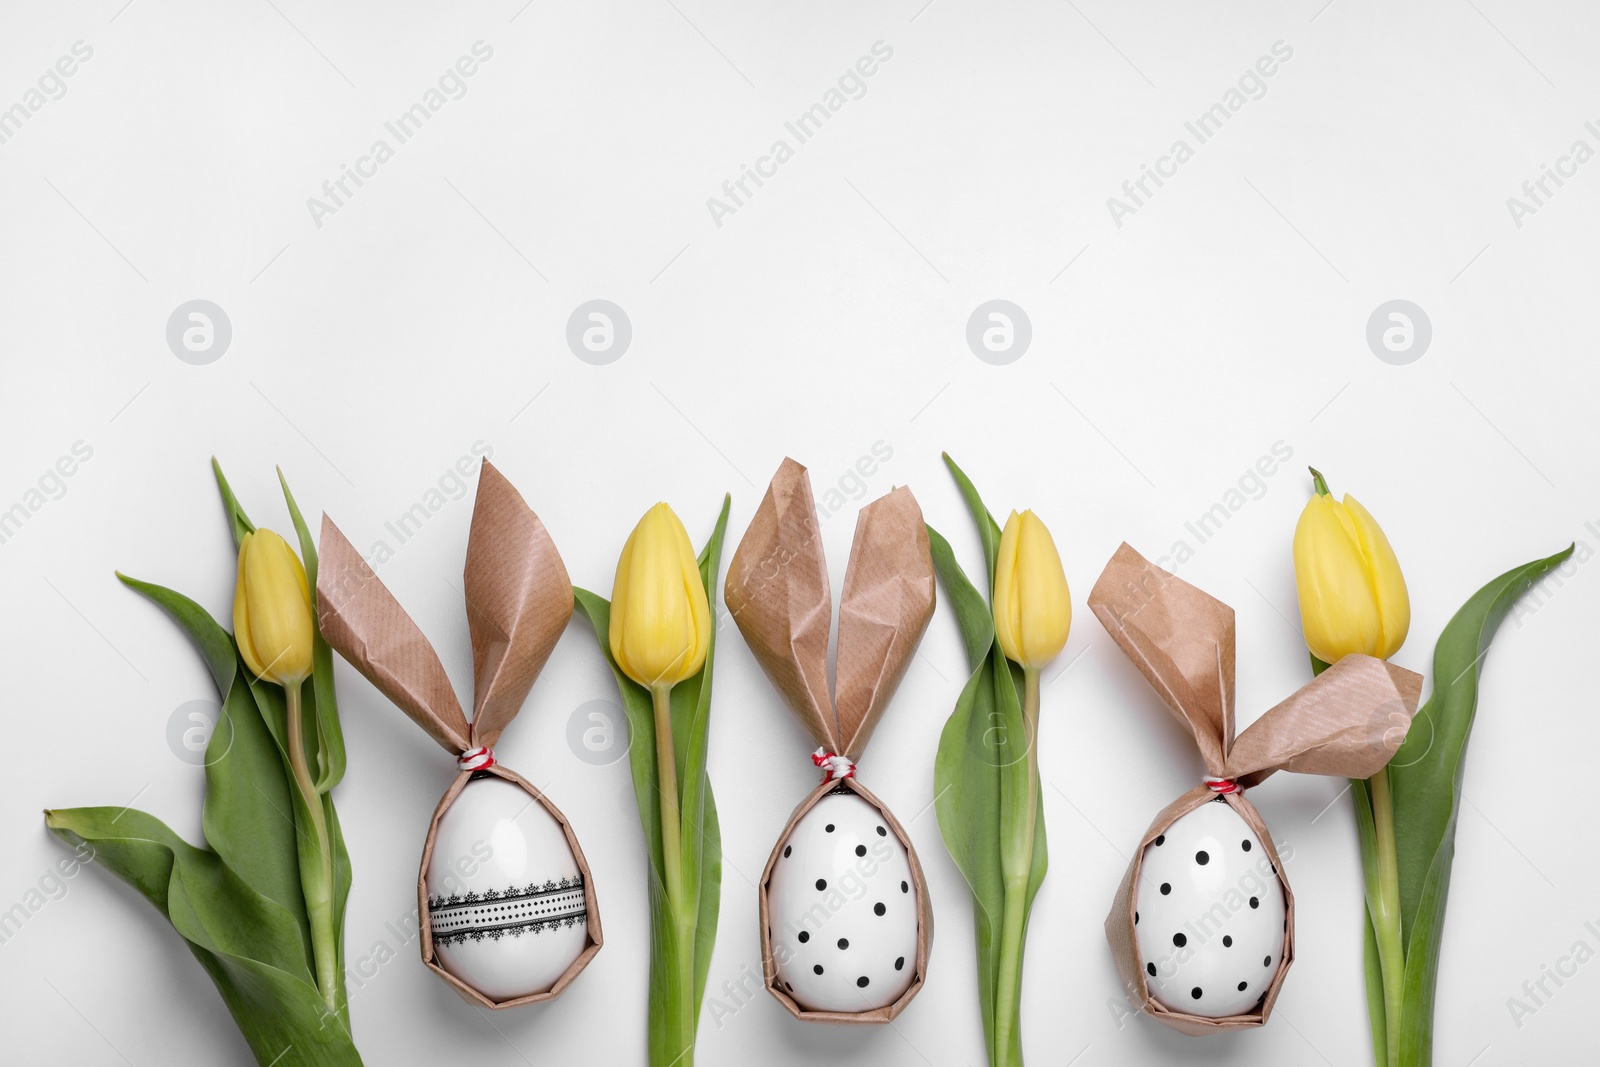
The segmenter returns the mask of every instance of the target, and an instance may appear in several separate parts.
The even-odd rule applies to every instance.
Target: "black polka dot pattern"
[[[1270,954],[1269,956],[1264,957],[1263,964],[1264,967],[1269,967],[1272,961]]]
[[[891,832],[884,814],[853,796],[847,797],[824,796],[819,817],[797,824],[792,840],[781,843],[778,851],[785,861],[775,866],[771,882],[773,940],[784,937],[798,957],[780,970],[774,989],[788,992],[804,1011],[863,1011],[891,1004],[915,977],[916,967],[909,967],[919,910],[901,905],[891,906],[895,883],[909,897],[911,872],[902,840]],[[828,909],[827,925],[821,931],[809,916],[820,902]]]
[[[1141,953],[1149,995],[1168,1010],[1219,1019],[1243,1014],[1259,1003],[1281,954],[1277,926],[1288,919],[1270,883],[1264,888],[1238,884],[1246,871],[1257,877],[1267,839],[1256,836],[1235,810],[1225,803],[1201,805],[1146,841],[1134,904],[1135,946]],[[1267,952],[1264,973],[1240,975],[1243,960],[1257,959]]]

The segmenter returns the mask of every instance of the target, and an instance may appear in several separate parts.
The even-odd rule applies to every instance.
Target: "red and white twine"
[[[812,763],[824,771],[824,781],[837,780],[854,777],[855,765],[848,757],[829,752],[820,746],[811,756]]]

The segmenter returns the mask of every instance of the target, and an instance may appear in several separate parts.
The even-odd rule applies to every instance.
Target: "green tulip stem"
[[[302,863],[300,871],[301,882],[311,934],[317,986],[320,995],[331,1011],[338,1013],[338,961],[333,919],[333,869],[331,844],[321,795],[317,792],[307,761],[303,728],[302,680],[284,683],[287,708],[287,734],[289,761],[294,780],[309,816],[310,826],[299,828],[301,834],[310,836],[318,854],[318,861],[314,868]]]
[[[1401,1012],[1404,996],[1405,959],[1400,912],[1398,860],[1392,799],[1388,770],[1384,767],[1368,780],[1377,839],[1379,892],[1377,900],[1370,903],[1383,980],[1388,1061],[1391,1067],[1400,1063]]]
[[[673,951],[677,974],[667,993],[669,1006],[666,1012],[668,1032],[674,1034],[673,1044],[683,1051],[673,1067],[692,1067],[696,1017],[694,954],[698,904],[689,900],[684,880],[681,834],[681,814],[671,716],[670,694],[672,686],[668,685],[651,686],[654,726],[666,903],[676,940]]]
[[[1025,666],[1021,737],[1026,750],[1021,770],[1025,781],[1016,805],[1001,809],[1013,816],[1002,855],[1003,897],[1004,902],[994,1014],[994,1047],[991,1058],[994,1066],[1021,1064],[1020,1023],[1020,992],[1027,917],[1027,895],[1032,876],[1039,797],[1039,777],[1037,757],[1037,733],[1040,703],[1040,669]],[[1003,777],[1009,778],[1017,768],[1016,754],[1008,751],[1009,762]]]
[[[1365,799],[1357,789],[1357,804],[1370,802],[1376,846],[1376,893],[1368,881],[1367,909],[1378,954],[1384,1005],[1384,1058],[1378,1067],[1397,1067],[1400,1063],[1400,1046],[1406,963],[1400,908],[1398,852],[1389,769],[1385,766],[1365,782]],[[1313,675],[1319,675],[1331,666],[1313,653],[1311,659]],[[1374,1025],[1374,1044],[1377,1037]]]

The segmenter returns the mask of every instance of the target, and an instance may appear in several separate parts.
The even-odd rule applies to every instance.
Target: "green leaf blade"
[[[169,588],[130,577],[116,571],[116,576],[124,585],[146,597],[179,625],[194,644],[209,668],[220,697],[226,697],[232,686],[236,670],[236,653],[231,634],[195,601]]]
[[[1434,658],[1434,688],[1388,768],[1394,808],[1402,926],[1407,943],[1400,1036],[1401,1061],[1409,1067],[1424,1067],[1431,1062],[1434,1004],[1467,743],[1475,716],[1483,661],[1496,632],[1518,597],[1573,553],[1572,547],[1507,571],[1480,588],[1452,618],[1437,641]]]

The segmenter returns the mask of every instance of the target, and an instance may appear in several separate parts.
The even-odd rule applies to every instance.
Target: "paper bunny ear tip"
[[[475,694],[472,732],[475,745],[492,746],[521,707],[574,609],[571,579],[547,530],[514,486],[484,458],[464,566],[464,589],[474,661]]]
[[[317,586],[318,621],[325,641],[446,749],[457,754],[470,747],[468,727],[455,692],[431,644],[339,528],[324,513],[321,532]]]

